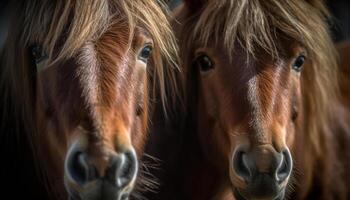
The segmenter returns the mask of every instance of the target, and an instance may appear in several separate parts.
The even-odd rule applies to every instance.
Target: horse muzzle
[[[261,145],[249,150],[238,147],[235,152],[233,158],[233,172],[235,178],[239,180],[242,184],[236,188],[234,192],[237,199],[243,199],[248,200],[252,199],[271,200],[276,200],[283,199],[285,191],[292,169],[292,160],[291,155],[288,149],[283,150],[279,152],[274,149],[271,145]]]
[[[65,185],[71,199],[86,200],[124,200],[128,199],[129,195],[133,188],[137,176],[138,168],[138,163],[135,150],[131,148],[126,149],[121,152],[115,152],[109,151],[102,156],[97,156],[92,154],[85,149],[78,145],[73,145],[70,149],[66,157],[65,166]]]

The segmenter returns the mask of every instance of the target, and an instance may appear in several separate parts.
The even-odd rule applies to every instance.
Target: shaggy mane
[[[214,44],[225,44],[224,48],[228,52],[233,52],[235,48],[235,44],[238,42],[248,54],[254,57],[258,50],[262,49],[274,57],[279,57],[278,44],[276,38],[276,32],[280,33],[300,43],[307,51],[308,57],[306,58],[312,62],[312,66],[308,68],[304,68],[302,74],[302,89],[304,108],[304,113],[306,121],[303,122],[303,132],[306,136],[307,144],[311,144],[311,150],[317,158],[321,158],[323,150],[326,140],[325,135],[330,133],[325,133],[329,126],[330,102],[334,102],[338,95],[337,76],[337,54],[328,30],[327,17],[329,17],[329,13],[322,1],[312,1],[290,0],[286,1],[270,0],[209,0],[194,14],[182,26],[187,28],[182,35],[189,35],[186,41],[196,41],[205,46],[210,42],[214,42]],[[186,49],[190,49],[189,44],[182,44],[187,45]],[[193,32],[185,31],[188,29],[193,30]],[[234,54],[228,53],[229,56]]]
[[[15,4],[15,14],[21,13],[20,16],[11,16],[12,20],[18,26],[14,27],[10,27],[10,33],[18,33],[16,39],[23,49],[27,49],[34,44],[42,45],[43,50],[49,55],[45,65],[50,66],[54,64],[68,59],[76,55],[80,49],[88,42],[93,42],[99,39],[115,21],[116,17],[122,18],[127,22],[129,29],[129,44],[131,44],[134,33],[135,26],[143,27],[151,36],[154,41],[154,49],[151,62],[154,66],[154,79],[158,81],[162,102],[165,103],[167,94],[165,90],[165,81],[171,88],[170,93],[172,96],[176,94],[177,89],[174,72],[177,67],[177,46],[168,21],[166,6],[161,1],[151,0],[128,1],[110,0],[98,0],[82,1],[66,0],[62,1],[34,0],[29,2],[25,1]],[[5,49],[12,45],[13,41],[7,40]],[[4,79],[8,76],[8,72],[4,72]],[[7,66],[3,61],[2,65]]]

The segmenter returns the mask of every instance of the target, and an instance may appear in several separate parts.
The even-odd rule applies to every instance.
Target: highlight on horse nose
[[[73,151],[68,154],[66,161],[65,172],[69,180],[81,186],[87,184],[96,180],[102,180],[110,182],[113,185],[119,188],[123,188],[133,181],[134,181],[137,175],[138,163],[136,154],[134,149],[131,148],[122,152],[114,153],[114,152],[109,154],[107,159],[100,159],[101,162],[108,162],[104,164],[97,162],[92,162],[92,160],[99,160],[95,158],[93,159],[87,152],[81,151]]]
[[[128,150],[120,154],[113,155],[110,162],[110,166],[106,172],[106,176],[105,178],[115,183],[117,187],[124,187],[134,180],[136,178],[138,167],[137,157],[135,152],[132,148],[132,150]]]
[[[282,182],[287,179],[290,175],[292,170],[292,158],[289,150],[286,149],[282,151],[282,159],[277,169],[276,173],[276,177],[278,181]]]

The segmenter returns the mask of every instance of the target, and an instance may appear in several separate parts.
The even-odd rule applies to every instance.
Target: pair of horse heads
[[[176,126],[185,128],[177,133],[183,139],[177,168],[176,183],[182,184],[175,189],[184,199],[283,199],[290,188],[296,188],[289,194],[298,199],[311,197],[329,199],[347,199],[347,184],[346,160],[338,154],[342,144],[350,139],[344,124],[347,114],[337,100],[337,90],[335,50],[327,30],[325,19],[329,14],[320,0],[291,0],[283,3],[275,0],[186,0],[174,10],[175,19],[172,23],[177,39],[173,36],[168,19],[158,2],[151,0],[129,1],[106,0],[96,1],[26,1],[13,3],[8,19],[8,34],[1,55],[1,79],[0,90],[4,97],[1,107],[2,118],[1,133],[14,137],[18,135],[27,139],[39,164],[39,168],[48,182],[48,188],[51,193],[61,195],[66,188],[71,199],[128,199],[141,181],[137,177],[142,168],[140,163],[147,137],[147,130],[154,101],[161,101],[161,111],[184,90],[182,100],[188,112],[180,112],[175,115],[181,118]],[[180,74],[176,66],[178,45]],[[167,194],[169,200],[176,194]],[[295,174],[296,168],[302,175]],[[340,110],[345,112],[333,114]]]

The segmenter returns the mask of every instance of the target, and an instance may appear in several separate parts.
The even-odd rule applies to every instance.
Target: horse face
[[[263,51],[255,53],[255,57],[250,56],[237,44],[234,53],[229,54],[223,50],[224,46],[216,46],[212,45],[205,48],[196,48],[193,66],[197,74],[198,106],[198,121],[197,128],[202,148],[205,153],[217,167],[224,171],[234,187],[234,192],[237,198],[254,199],[282,199],[292,171],[292,158],[289,149],[293,146],[294,136],[298,125],[298,121],[302,120],[301,112],[301,89],[300,74],[306,58],[305,52],[298,44],[285,40],[281,49],[281,56],[275,59]]]
[[[128,196],[134,185],[138,170],[138,161],[137,157],[142,151],[147,123],[148,92],[147,85],[147,64],[152,48],[152,41],[143,30],[137,28],[131,46],[129,42],[129,33],[123,24],[115,24],[97,41],[93,43],[87,43],[81,48],[77,57],[69,60],[64,64],[50,67],[39,74],[38,89],[38,108],[42,109],[42,119],[47,121],[40,126],[46,134],[43,142],[49,150],[46,156],[51,164],[50,168],[59,174],[64,174],[66,188],[72,197],[76,197],[84,199],[93,199],[101,196],[105,199],[120,199]]]

